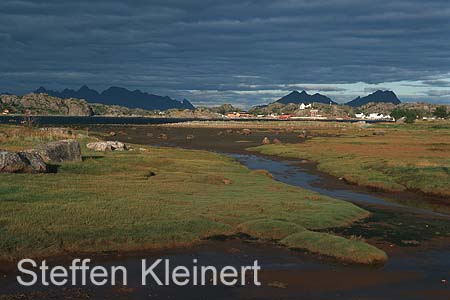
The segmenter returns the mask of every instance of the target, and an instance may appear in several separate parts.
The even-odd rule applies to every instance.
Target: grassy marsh
[[[258,146],[250,149],[264,154],[295,158],[306,159],[318,162],[318,168],[323,171],[352,183],[389,191],[398,191],[411,190],[418,191],[428,194],[450,197],[450,127],[448,123],[420,122],[418,124],[408,125],[389,124],[385,125],[378,125],[367,128],[360,128],[356,126],[330,129],[327,136],[314,136],[301,143]]]
[[[311,231],[344,226],[369,216],[368,212],[352,204],[321,196],[315,193],[274,181],[265,174],[252,172],[232,159],[217,154],[201,151],[144,147],[139,146],[139,151],[98,153],[92,152],[83,147],[84,162],[68,162],[60,165],[56,174],[0,174],[0,258],[13,260],[23,256],[44,256],[74,252],[131,251],[193,244],[213,235],[231,235],[245,230],[253,222],[252,230],[246,230],[249,234],[262,239],[280,240],[298,232],[308,231],[312,238],[322,240],[322,234]],[[1,148],[20,148],[40,142],[38,137],[31,142],[2,143]],[[340,248],[336,247],[333,252],[328,251],[323,254],[341,258]],[[345,240],[357,248],[367,248],[364,243]],[[321,252],[307,243],[295,246]],[[369,263],[374,261],[373,256],[367,255],[367,260],[356,262]],[[386,258],[379,255],[379,250],[374,248],[374,257]],[[286,232],[282,236],[273,232]]]

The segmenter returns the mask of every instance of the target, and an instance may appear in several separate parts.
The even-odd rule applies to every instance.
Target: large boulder
[[[18,153],[2,150],[0,150],[0,172],[13,173],[19,172],[23,171],[25,167],[25,163],[18,154]]]
[[[36,153],[22,152],[15,152],[0,150],[0,172],[5,173],[42,173],[47,172],[48,169],[46,164],[40,155]]]
[[[87,148],[92,150],[101,152],[110,151],[124,151],[128,150],[128,149],[127,145],[121,142],[117,141],[106,141],[102,142],[97,142],[89,143],[87,144]]]
[[[52,142],[39,146],[34,149],[28,150],[25,152],[32,153],[36,153],[40,155],[46,162],[53,162],[76,161],[82,161],[81,150],[80,145],[78,141],[71,139],[67,140],[63,140]]]
[[[18,154],[25,163],[26,165],[24,172],[33,173],[44,173],[48,171],[48,169],[47,165],[41,156],[37,153],[23,152],[19,152]]]

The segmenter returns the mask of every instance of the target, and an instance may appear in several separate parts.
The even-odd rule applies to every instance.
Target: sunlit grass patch
[[[294,144],[268,145],[261,146],[249,149],[265,154],[303,159],[307,159],[318,162],[318,168],[323,171],[352,183],[390,191],[417,190],[429,194],[444,196],[450,196],[450,154],[447,147],[450,143],[450,130],[445,126],[440,126],[438,131],[434,129],[434,125],[420,123],[416,125],[378,125],[374,128],[347,130],[339,136],[321,137],[312,137],[302,143]],[[372,135],[380,126],[384,131],[383,135]]]
[[[270,219],[264,219],[260,220],[256,220],[243,223],[238,226],[238,230],[241,232],[257,238],[273,240],[280,240],[294,233],[300,232],[306,230],[303,226],[290,222],[283,221]]]
[[[388,260],[386,253],[358,239],[348,239],[326,233],[314,232],[305,230],[291,235],[282,240],[281,243],[293,249],[304,249],[314,253],[338,258],[344,261],[360,263],[365,264],[382,263]]]
[[[257,238],[277,240],[304,229],[314,230],[345,226],[369,216],[368,212],[348,202],[340,201],[275,181],[263,172],[252,172],[231,158],[209,152],[168,148],[148,148],[144,151],[132,151],[97,153],[85,148],[86,140],[81,139],[84,159],[80,162],[68,162],[60,165],[56,174],[0,174],[0,257],[13,260],[24,256],[54,255],[69,251],[77,252],[124,251],[191,245],[214,235],[232,235],[243,231]]]

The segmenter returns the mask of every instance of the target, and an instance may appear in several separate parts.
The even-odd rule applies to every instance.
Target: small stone
[[[274,138],[272,142],[274,144],[282,144],[282,143],[278,138]]]
[[[230,185],[232,183],[230,179],[226,179],[226,178],[221,181],[226,185]]]
[[[261,143],[263,145],[265,145],[270,144],[270,141],[268,137],[264,137],[264,138]]]
[[[251,129],[242,129],[241,134],[244,135],[248,135],[252,134],[252,133]]]

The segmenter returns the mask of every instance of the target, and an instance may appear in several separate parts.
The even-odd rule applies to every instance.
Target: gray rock
[[[67,140],[62,140],[49,143],[40,146],[35,149],[25,151],[31,153],[37,153],[47,162],[53,162],[76,161],[82,161],[81,148],[79,142],[75,140],[69,139]]]
[[[251,129],[242,129],[241,134],[244,135],[248,135],[252,134],[252,133]]]
[[[128,150],[128,149],[127,145],[121,142],[117,141],[107,141],[103,142],[97,142],[89,143],[87,144],[87,148],[92,150],[101,152],[110,151],[124,151]]]
[[[272,144],[282,144],[282,143],[278,138],[274,138],[272,142],[274,143]]]
[[[43,173],[48,171],[47,166],[44,161],[40,155],[36,153],[20,152],[15,152],[0,150],[0,172],[5,173]]]
[[[23,171],[26,166],[25,162],[24,162],[18,154],[18,153],[2,150],[0,150],[0,172],[9,173],[14,173]]]
[[[41,156],[37,153],[23,152],[18,152],[18,154],[26,165],[23,171],[29,173],[44,173],[48,171],[48,168],[45,162]]]
[[[396,119],[396,123],[405,123],[406,119],[406,117],[402,117],[397,120]]]

